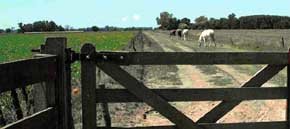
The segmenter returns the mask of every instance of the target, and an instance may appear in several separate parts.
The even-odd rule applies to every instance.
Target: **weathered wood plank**
[[[8,63],[0,64],[0,93],[22,87],[28,85],[43,81],[52,80],[56,78],[56,58],[55,56],[51,56],[49,57],[33,59],[30,59],[13,62]]]
[[[287,122],[257,122],[253,123],[217,123],[203,123],[197,125],[204,127],[206,129],[286,129],[287,127]],[[105,127],[99,127],[96,129],[177,129],[177,127],[175,126],[150,126],[148,127],[113,127],[109,128]]]
[[[277,65],[282,64],[288,64],[288,53],[284,52],[213,52],[157,52],[98,52],[94,54],[95,60],[99,61],[103,59],[99,58],[103,55],[107,56],[106,61],[110,61],[119,64],[142,65],[180,65],[197,65],[220,64],[273,64]],[[120,59],[120,56],[126,57],[124,59]]]
[[[179,111],[165,100],[164,99],[153,92],[148,88],[141,82],[140,82],[135,78],[121,68],[117,65],[116,64],[104,63],[99,62],[98,64],[97,62],[97,66],[116,81],[120,83],[122,85],[138,98],[146,103],[172,122],[179,128],[182,129],[189,129],[187,128],[194,129],[203,129],[200,127],[189,118]]]
[[[51,86],[47,86],[46,83],[47,82],[53,83],[56,81],[52,80],[50,81],[42,82],[34,84],[33,84],[32,88],[33,100],[33,112],[31,113],[35,113],[41,111],[45,109],[50,106],[46,103],[49,102],[46,100],[50,100],[54,98],[55,98],[55,96],[50,94],[50,97],[46,97],[48,96],[46,91],[48,90],[46,89],[50,89],[55,87],[55,85]],[[36,54],[32,56],[35,58],[43,58],[48,56],[48,54]],[[42,48],[40,51],[41,53],[44,49],[44,45],[41,45],[41,49]],[[55,105],[49,105],[52,107]],[[56,62],[57,64],[57,61]]]
[[[28,117],[26,117],[16,122],[9,124],[4,127],[0,128],[3,129],[56,129],[56,122],[53,122],[57,116],[56,113],[55,109],[50,107],[50,108],[44,110],[40,112],[34,114]]]
[[[95,62],[91,60],[82,60],[81,63],[81,74],[82,94],[82,113],[83,129],[95,129],[96,127],[96,96],[95,92],[96,88],[96,69]],[[83,54],[90,54],[94,52],[95,52],[95,48],[93,45],[89,44],[86,44],[82,47],[81,52]],[[89,56],[85,57],[88,59],[91,57]]]
[[[46,82],[46,96],[48,104],[48,105],[52,105],[56,104],[59,115],[58,113],[59,118],[54,120],[58,123],[58,127],[62,129],[72,129],[73,126],[71,109],[71,100],[70,96],[71,90],[71,85],[67,82],[72,80],[68,80],[67,75],[67,71],[68,73],[66,66],[67,55],[66,51],[67,43],[67,38],[63,37],[49,37],[51,38],[47,38],[45,44],[41,53],[57,55],[57,77],[55,81],[55,85],[51,82]],[[50,95],[55,95],[55,97],[51,97]]]
[[[223,101],[252,100],[259,100],[282,99],[287,99],[288,97],[287,87],[267,87],[265,88],[213,88],[191,89],[151,89],[152,91],[168,101],[218,101],[225,100]],[[97,89],[96,92],[97,98],[97,102],[103,103],[104,102],[114,103],[129,102],[144,102],[136,97],[136,96],[125,89]]]
[[[250,79],[241,86],[242,87],[260,87],[266,82],[269,80],[285,67],[285,65],[267,65],[253,76],[254,77]],[[207,113],[196,122],[201,123],[213,123],[217,121],[226,114],[230,111],[236,106],[242,102],[243,101],[222,101],[222,102]]]

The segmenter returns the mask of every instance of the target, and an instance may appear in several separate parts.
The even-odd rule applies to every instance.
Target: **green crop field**
[[[105,32],[95,33],[92,32],[88,33],[71,33],[49,34],[10,34],[0,35],[0,63],[17,60],[20,59],[31,58],[33,53],[32,54],[31,49],[38,47],[45,42],[45,37],[62,36],[68,38],[68,47],[72,47],[71,48],[79,53],[81,46],[85,43],[93,43],[96,47],[97,50],[117,50],[123,47],[128,44],[128,43],[134,35],[134,32]],[[78,62],[72,65],[73,74],[72,75],[73,79],[73,83],[79,80],[80,72],[80,66]]]
[[[34,48],[38,48],[40,45],[44,43],[45,39],[45,37],[57,36],[61,36],[69,38],[68,39],[68,47],[70,47],[74,50],[79,51],[83,43],[93,43],[96,47],[97,50],[115,50],[119,49],[128,43],[133,36],[133,32],[104,32],[102,33],[78,33],[56,34],[10,34],[0,35],[0,62],[5,62],[20,59],[30,58],[33,54],[29,51]]]

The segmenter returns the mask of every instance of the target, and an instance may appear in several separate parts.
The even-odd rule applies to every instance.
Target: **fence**
[[[97,127],[96,122],[96,103],[109,103],[132,102],[144,102],[153,108],[173,123],[175,124],[174,126],[132,127],[134,129],[172,129],[176,128],[185,129],[234,129],[268,129],[275,128],[284,129],[289,128],[289,100],[288,87],[271,87],[263,88],[261,86],[284,68],[288,67],[287,73],[290,74],[289,65],[289,54],[282,52],[244,52],[240,53],[236,52],[219,52],[215,53],[205,52],[120,52],[97,52],[92,44],[86,44],[82,47],[80,56],[81,64],[82,91],[83,123],[83,129],[89,129],[96,128],[103,129],[107,128],[120,129],[123,127],[112,127],[108,123],[106,127]],[[215,64],[238,65],[247,64],[268,64],[258,72],[249,80],[240,86],[242,88],[215,88],[193,89],[150,89],[119,66],[126,65],[213,65]],[[260,122],[244,123],[215,123],[244,100],[271,100],[282,99],[287,99],[287,121]],[[223,101],[195,122],[193,121],[167,102],[174,101]],[[96,66],[120,84],[127,89],[96,89]],[[290,81],[288,76],[287,82],[287,86],[289,85]]]

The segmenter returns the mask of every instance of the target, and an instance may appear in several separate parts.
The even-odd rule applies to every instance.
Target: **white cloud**
[[[121,20],[123,22],[129,21],[128,20],[128,16],[124,16],[126,17],[122,17]]]
[[[133,20],[135,21],[139,21],[141,18],[141,16],[137,14],[134,14],[132,17]]]

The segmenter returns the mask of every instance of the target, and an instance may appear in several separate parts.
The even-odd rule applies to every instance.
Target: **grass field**
[[[97,50],[116,50],[126,45],[133,36],[133,32],[105,32],[103,33],[78,33],[56,34],[12,34],[0,35],[0,62],[3,62],[10,61],[19,59],[30,58],[33,54],[29,51],[34,48],[38,48],[40,45],[44,43],[45,39],[45,37],[58,36],[63,36],[68,38],[68,47],[70,47],[74,50],[79,51],[83,43],[93,43],[96,47]]]
[[[117,50],[125,46],[131,39],[134,35],[134,32],[103,32],[99,33],[77,33],[55,34],[12,34],[0,35],[0,63],[16,60],[20,59],[31,58],[33,53],[32,54],[31,49],[38,47],[45,42],[45,37],[62,36],[68,38],[68,47],[70,47],[74,50],[78,52],[80,51],[81,47],[84,43],[93,43],[96,47],[97,50]],[[80,74],[80,67],[79,63],[72,64],[73,75],[72,73],[73,83],[79,80]]]
[[[215,30],[216,43],[224,45],[229,45],[231,49],[249,50],[254,51],[287,51],[287,49],[290,45],[290,29],[278,30],[268,29],[270,30]],[[196,41],[198,40],[198,36],[201,32],[201,30],[191,30],[190,33]],[[282,42],[282,36],[285,44],[285,46],[283,49]]]

